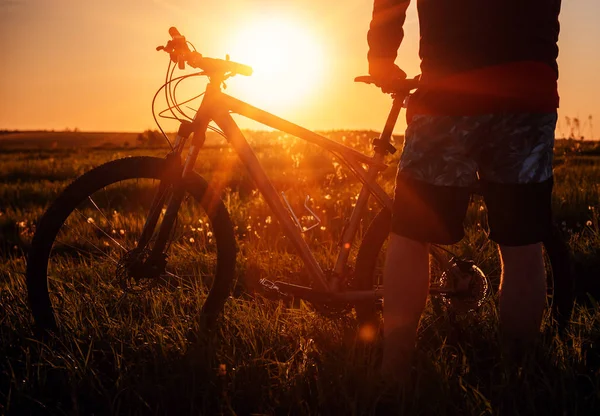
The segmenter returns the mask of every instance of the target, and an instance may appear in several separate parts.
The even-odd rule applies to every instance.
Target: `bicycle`
[[[231,291],[236,261],[236,245],[231,218],[221,198],[193,168],[206,139],[207,130],[215,130],[225,137],[244,165],[305,266],[308,278],[314,285],[302,285],[264,279],[259,281],[266,295],[283,298],[293,297],[333,309],[354,307],[359,322],[370,323],[377,319],[384,293],[378,276],[374,276],[375,267],[390,228],[392,200],[376,181],[379,173],[387,167],[383,159],[396,151],[391,142],[392,132],[406,97],[418,86],[418,79],[399,80],[392,88],[393,103],[381,135],[373,141],[374,154],[370,156],[264,111],[222,92],[224,81],[235,75],[251,76],[252,68],[233,61],[205,57],[191,48],[175,27],[169,29],[172,40],[156,49],[170,54],[167,82],[163,85],[171,113],[180,108],[173,96],[179,82],[191,75],[173,78],[172,61],[182,70],[187,66],[201,70],[196,75],[207,76],[209,81],[193,121],[182,120],[171,151],[163,158],[140,156],[114,160],[86,172],[67,187],[50,206],[39,221],[28,256],[26,276],[29,302],[37,328],[43,331],[59,329],[54,309],[68,310],[59,293],[49,291],[49,280],[60,280],[59,276],[48,276],[49,265],[54,258],[59,263],[65,258],[75,258],[88,271],[95,259],[107,260],[92,268],[101,280],[112,276],[123,293],[142,291],[160,278],[177,275],[176,265],[169,265],[168,249],[186,250],[186,246],[175,241],[178,214],[195,217],[199,205],[208,217],[198,227],[210,224],[211,231],[203,237],[206,248],[192,253],[209,262],[201,271],[214,273],[214,277],[205,279],[209,287],[200,318],[206,327],[213,327]],[[322,268],[301,235],[302,228],[291,208],[285,206],[250,145],[229,113],[236,113],[324,148],[341,161],[363,183],[353,211],[343,230],[335,264],[330,272]],[[433,261],[442,272],[438,281],[431,282],[430,295],[441,297],[448,306],[470,311],[482,305],[490,292],[490,283],[484,273],[471,261],[460,259],[443,247],[433,246],[431,253]],[[370,196],[382,207],[369,226],[359,247],[354,269],[348,265],[350,253]],[[547,244],[554,276],[564,276],[568,267],[553,259],[564,258],[565,245],[558,238]],[[66,228],[66,232],[82,232],[79,243],[61,241],[61,229]],[[143,206],[125,217],[117,210],[137,201]],[[357,77],[357,82],[374,83],[370,77]],[[184,158],[184,147],[192,137],[189,148]],[[197,204],[191,204],[186,194],[192,195]],[[136,180],[134,185],[121,185],[128,180]],[[68,289],[79,290],[73,280]],[[109,212],[100,211],[105,203]],[[562,314],[569,313],[563,304]]]

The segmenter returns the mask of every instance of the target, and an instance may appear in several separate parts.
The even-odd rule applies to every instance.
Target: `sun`
[[[251,77],[236,77],[234,95],[254,105],[270,111],[285,110],[307,104],[307,100],[318,90],[323,78],[324,68],[323,52],[318,41],[311,33],[308,27],[304,27],[294,21],[271,18],[263,20],[257,20],[239,28],[232,43],[232,49],[229,53],[232,60],[252,66],[254,71]]]

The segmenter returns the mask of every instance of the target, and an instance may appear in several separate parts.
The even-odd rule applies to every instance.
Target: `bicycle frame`
[[[375,151],[374,157],[368,156],[355,150],[230,96],[221,91],[221,81],[212,79],[208,85],[202,101],[193,121],[179,131],[175,143],[175,152],[180,152],[189,136],[193,131],[193,137],[181,174],[182,180],[192,170],[201,148],[204,144],[209,123],[213,121],[222,131],[244,165],[289,239],[304,263],[309,275],[317,285],[316,291],[326,294],[335,294],[336,300],[354,301],[383,296],[382,288],[371,291],[355,291],[339,292],[339,278],[345,270],[351,247],[370,195],[374,196],[381,205],[391,210],[393,201],[376,181],[377,174],[388,166],[382,162],[387,151],[381,149]],[[343,162],[356,176],[363,183],[355,206],[342,234],[339,244],[340,248],[334,268],[334,279],[328,279],[312,253],[259,161],[253,150],[232,117],[231,113],[239,114],[262,124],[315,144],[331,152]],[[159,236],[153,250],[157,254],[163,250],[180,204],[183,190],[174,188],[164,218],[160,225]],[[379,139],[389,143],[404,97],[394,97],[394,101],[384,129]],[[298,294],[313,290],[307,287],[286,284],[286,288]],[[155,227],[158,216],[151,213],[146,225],[151,228]],[[158,191],[156,201],[163,197]],[[142,235],[149,235],[145,228]]]

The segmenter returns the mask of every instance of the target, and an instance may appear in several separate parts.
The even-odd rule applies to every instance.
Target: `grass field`
[[[3,311],[0,321],[0,343],[5,359],[0,362],[0,414],[347,414],[526,415],[535,414],[580,415],[600,414],[600,310],[595,299],[600,297],[600,144],[562,140],[556,146],[553,206],[556,219],[570,247],[575,264],[577,304],[567,328],[561,332],[550,318],[545,319],[539,347],[517,369],[500,358],[495,294],[476,313],[451,319],[447,314],[435,314],[430,306],[422,320],[411,382],[405,392],[385,391],[377,373],[381,343],[377,339],[369,343],[357,339],[356,321],[352,311],[325,315],[304,302],[287,309],[284,304],[249,293],[258,277],[293,280],[303,270],[270,211],[230,149],[217,137],[211,135],[196,164],[196,170],[219,190],[233,220],[238,250],[235,291],[227,303],[217,331],[201,341],[191,341],[197,334],[195,322],[206,292],[198,259],[211,261],[212,233],[196,206],[187,207],[177,229],[178,241],[170,258],[182,279],[176,284],[155,287],[138,294],[124,294],[114,280],[114,271],[89,266],[88,260],[64,254],[52,269],[63,285],[57,295],[61,335],[41,342],[34,337],[25,284],[25,257],[39,217],[66,185],[81,174],[105,162],[124,157],[142,155],[164,156],[166,149],[137,147],[136,134],[32,132],[0,134],[0,301]],[[321,219],[319,226],[304,234],[320,263],[330,269],[340,235],[360,186],[336,160],[313,146],[276,132],[247,132],[276,188],[284,192],[298,213],[307,194],[311,196],[310,206]],[[494,245],[486,240],[485,215],[476,199],[468,210],[465,239],[450,249],[476,261],[497,288],[500,268]],[[339,131],[325,134],[367,153],[375,132]],[[114,221],[116,238],[125,243],[133,220],[129,217]],[[382,175],[383,186],[392,192],[397,154]],[[357,235],[361,235],[378,208],[374,201]],[[307,226],[314,219],[304,212],[301,219]],[[64,240],[76,237],[66,229]]]

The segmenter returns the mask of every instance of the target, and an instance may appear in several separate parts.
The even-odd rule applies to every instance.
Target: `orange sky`
[[[381,129],[391,100],[373,87],[353,83],[353,77],[366,73],[366,36],[372,5],[370,0],[351,0],[336,2],[316,0],[232,0],[216,2],[181,0],[69,0],[0,0],[0,129],[73,129],[100,131],[138,131],[154,127],[150,110],[151,98],[164,79],[167,56],[153,50],[157,45],[166,43],[168,26],[175,25],[206,56],[221,57],[252,56],[248,39],[265,39],[265,34],[255,33],[277,21],[289,28],[266,39],[263,43],[275,42],[267,52],[272,56],[288,34],[299,39],[293,54],[283,50],[279,55],[287,61],[278,72],[265,74],[256,69],[255,77],[231,79],[227,92],[312,129]],[[600,14],[600,3],[596,0],[564,0],[561,18],[560,64],[561,128],[566,134],[564,116],[579,117],[583,124],[583,134],[590,137],[589,114],[597,121],[600,116],[600,26],[596,23]],[[407,34],[397,62],[410,76],[419,73],[417,16],[414,3],[410,8],[405,28]],[[191,87],[197,83],[181,89],[183,98],[194,91]],[[600,136],[599,120],[593,135]],[[167,130],[175,130],[175,125],[166,123]],[[405,125],[399,124],[396,131],[401,131]],[[243,122],[241,127],[254,127]]]

